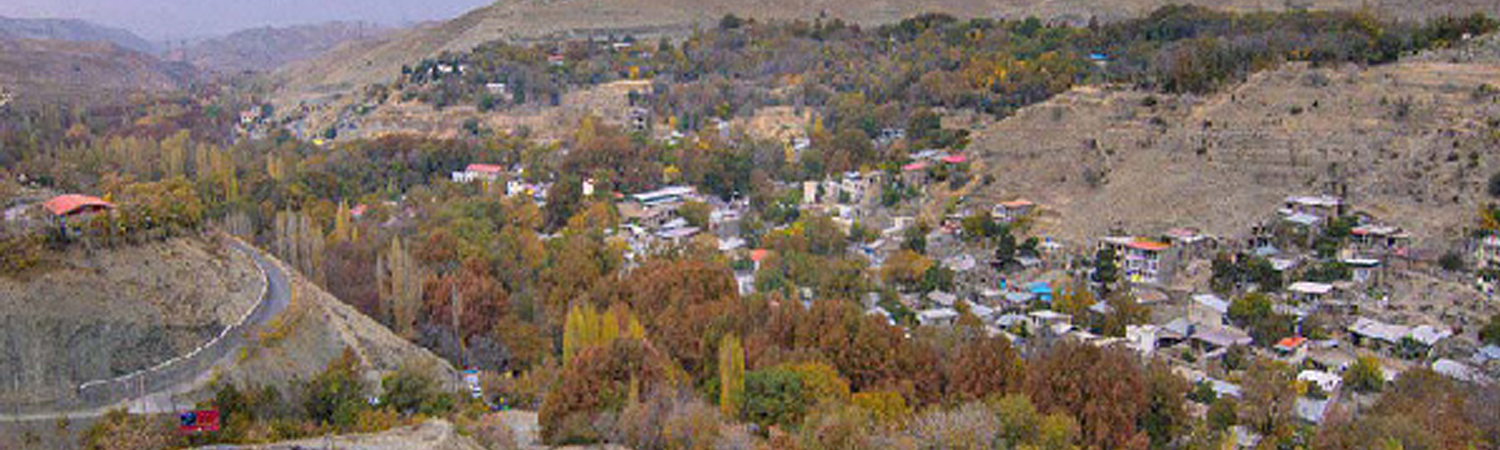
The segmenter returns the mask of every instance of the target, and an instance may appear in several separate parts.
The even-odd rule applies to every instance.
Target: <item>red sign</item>
[[[214,432],[219,430],[219,412],[216,410],[202,410],[181,413],[179,416],[180,423],[178,431],[191,433],[204,432]]]

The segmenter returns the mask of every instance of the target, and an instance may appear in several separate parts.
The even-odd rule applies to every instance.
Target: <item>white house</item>
[[[463,171],[453,172],[451,175],[452,181],[459,183],[470,183],[476,181],[492,182],[497,181],[505,172],[504,166],[489,164],[477,164],[469,164]]]

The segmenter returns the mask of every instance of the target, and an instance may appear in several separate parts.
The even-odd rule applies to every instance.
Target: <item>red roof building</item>
[[[967,163],[967,156],[960,154],[952,154],[954,155],[949,155],[942,158],[942,162],[950,164],[962,164]]]
[[[55,197],[47,201],[42,206],[55,216],[72,216],[82,214],[91,214],[115,208],[113,204],[97,197],[75,194],[68,194]]]
[[[505,168],[501,165],[487,164],[483,164],[473,163],[475,164],[470,164],[466,167],[466,171],[476,173],[499,174],[504,172]]]

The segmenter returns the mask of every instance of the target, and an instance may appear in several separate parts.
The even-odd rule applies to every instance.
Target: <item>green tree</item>
[[[773,368],[746,373],[745,378],[745,401],[741,415],[742,419],[765,427],[776,425],[786,426],[800,423],[806,411],[807,407],[802,380],[798,374],[783,368]]]
[[[1384,384],[1384,375],[1379,360],[1372,356],[1361,356],[1343,373],[1343,383],[1347,387],[1361,393],[1370,393],[1380,391]]]

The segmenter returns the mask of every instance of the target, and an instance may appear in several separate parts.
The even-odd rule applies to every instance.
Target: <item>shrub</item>
[[[303,407],[309,419],[317,423],[329,424],[341,430],[355,425],[359,411],[369,408],[365,398],[366,388],[357,371],[357,359],[351,350],[346,348],[341,357],[333,361],[320,373],[303,385],[304,399]]]
[[[1384,384],[1384,376],[1378,360],[1373,357],[1359,357],[1344,373],[1343,380],[1344,385],[1358,392],[1365,393],[1378,392]]]

